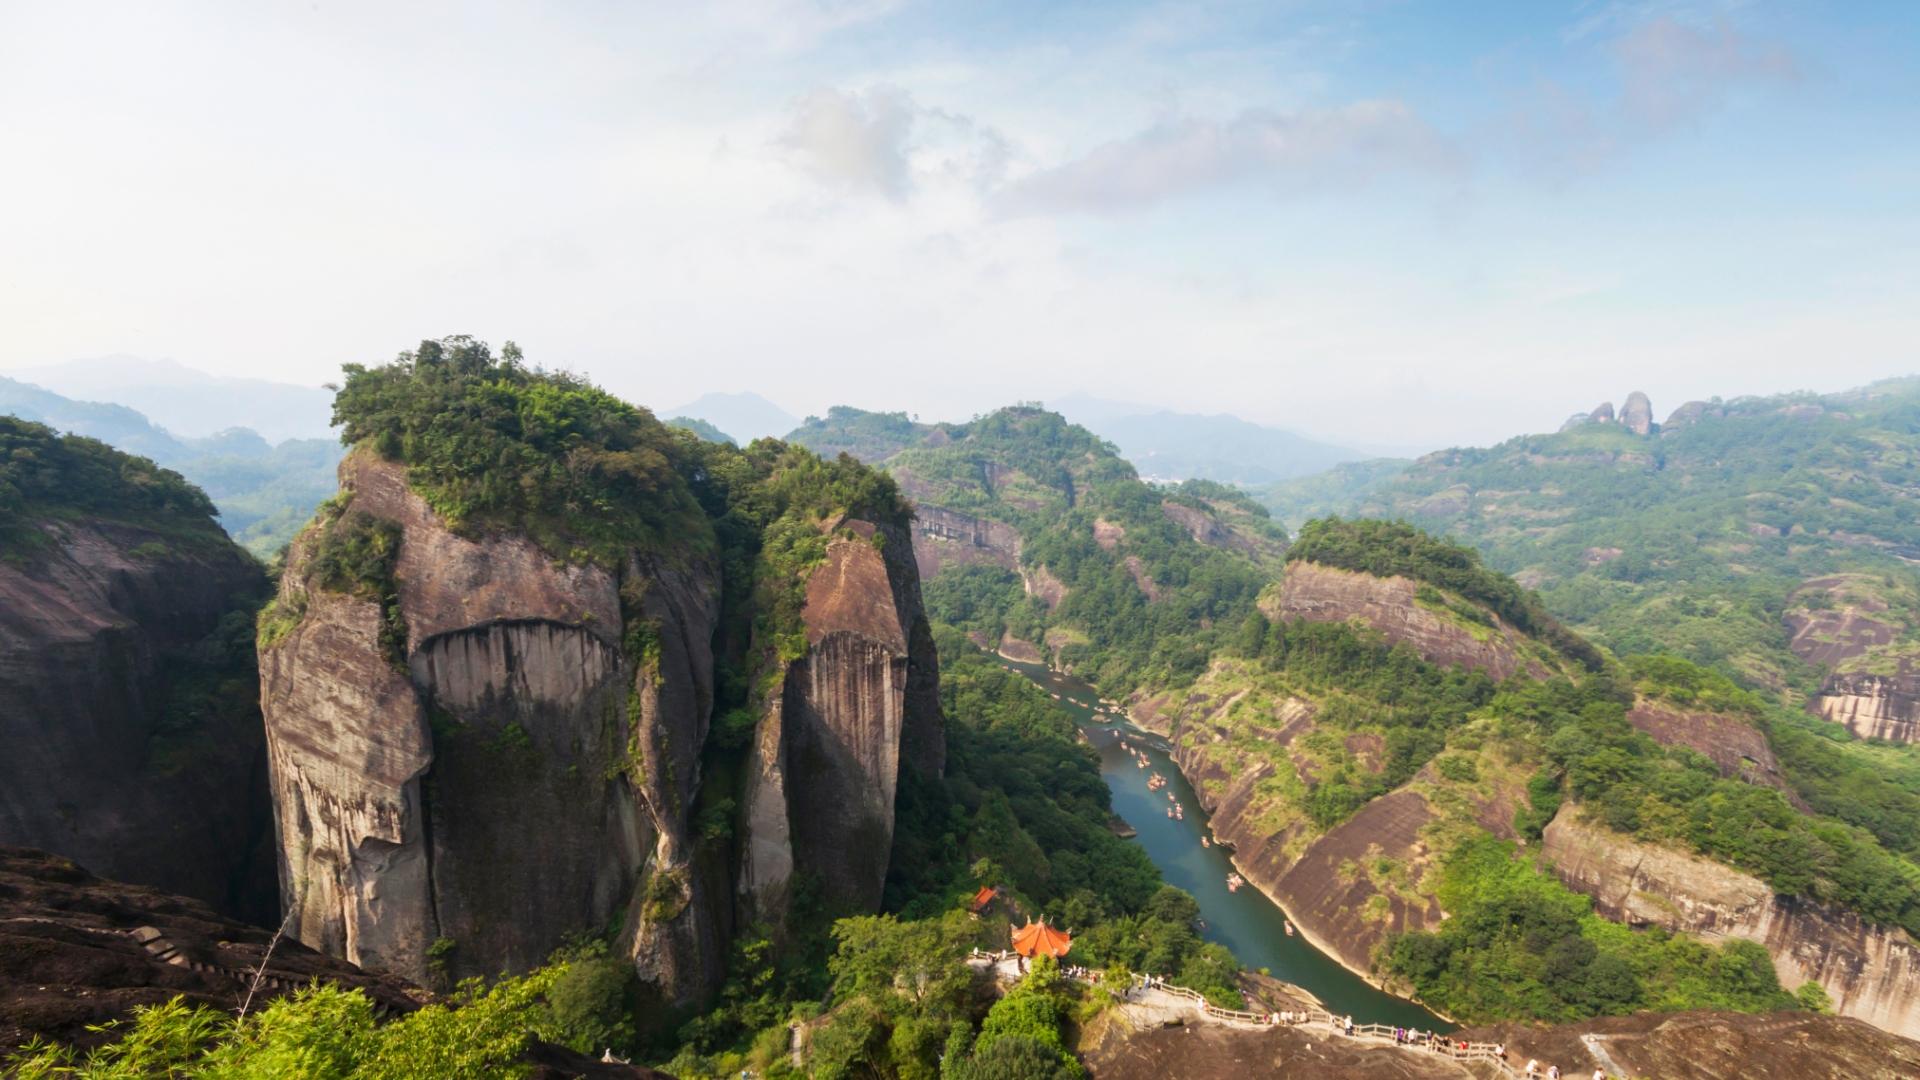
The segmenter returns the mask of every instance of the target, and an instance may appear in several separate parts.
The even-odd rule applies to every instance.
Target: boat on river
[[[1236,872],[1232,872],[1227,875],[1226,880],[1227,889],[1231,892],[1237,892],[1240,887],[1245,883],[1244,879]]]

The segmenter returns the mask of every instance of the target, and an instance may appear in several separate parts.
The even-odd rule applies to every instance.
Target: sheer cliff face
[[[1920,950],[1902,929],[1872,926],[1850,912],[1776,896],[1763,881],[1710,860],[1642,843],[1582,821],[1568,807],[1544,831],[1544,853],[1565,883],[1591,896],[1599,913],[1633,925],[1654,925],[1694,933],[1710,940],[1736,938],[1757,942],[1769,950],[1782,985],[1790,989],[1810,980],[1820,983],[1833,999],[1835,1011],[1907,1037],[1920,1037]]]
[[[618,570],[560,563],[526,537],[510,534],[454,535],[405,481],[405,468],[357,451],[341,466],[346,508],[398,526],[390,605],[314,585],[319,529],[295,543],[282,584],[281,606],[302,613],[292,629],[262,649],[262,679],[284,891],[299,940],[362,965],[422,979],[531,968],[572,937],[619,927],[618,941],[659,1007],[697,1005],[719,987],[740,895],[754,900],[746,914],[778,924],[795,867],[818,876],[828,901],[872,910],[885,875],[900,764],[936,771],[943,765],[935,663],[906,532],[847,521],[809,581],[805,611],[809,655],[786,666],[749,755],[739,865],[696,836],[693,817],[715,696],[714,634],[721,621],[721,573],[694,536],[679,550],[630,553]],[[716,791],[707,806],[737,795]]]
[[[1860,673],[1830,675],[1808,706],[1827,720],[1840,724],[1860,737],[1907,743],[1920,742],[1920,675],[1905,672],[1891,676]]]
[[[284,892],[300,940],[360,964],[425,979],[434,968],[455,976],[534,966],[571,935],[618,925],[639,969],[672,1001],[698,996],[716,985],[724,950],[714,933],[690,927],[702,914],[692,879],[688,822],[712,700],[711,640],[719,591],[718,572],[693,558],[667,566],[637,554],[619,571],[559,564],[525,537],[507,535],[471,540],[454,535],[405,484],[403,467],[355,453],[341,468],[351,510],[396,523],[402,530],[393,576],[405,642],[383,641],[380,603],[307,586],[314,534],[296,543],[283,579],[282,601],[305,606],[297,627],[262,653],[262,675]],[[623,592],[627,607],[654,629],[655,645],[638,664],[622,654]]]
[[[69,857],[99,873],[192,896],[240,918],[273,918],[263,747],[257,717],[249,709],[183,708],[169,698],[227,615],[244,619],[266,586],[260,566],[216,533],[190,543],[128,525],[84,520],[42,524],[49,543],[0,564],[0,762],[0,844],[32,845]],[[251,682],[252,670],[218,672],[218,678]]]
[[[901,529],[854,521],[841,523],[825,559],[810,575],[804,612],[809,655],[790,663],[759,727],[747,791],[748,837],[741,877],[742,900],[750,917],[779,922],[796,868],[817,878],[820,894],[830,910],[871,910],[879,903],[892,839],[894,801],[902,766],[935,775],[944,768],[944,739],[938,701],[937,668],[930,631],[920,606],[918,577],[908,534]]]

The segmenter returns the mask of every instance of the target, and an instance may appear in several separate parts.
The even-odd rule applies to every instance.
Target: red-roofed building
[[[1058,959],[1065,956],[1071,948],[1071,937],[1068,933],[1047,925],[1043,919],[1012,931],[1012,949],[1022,957],[1031,958],[1044,954]]]
[[[997,886],[989,886],[981,888],[968,904],[968,911],[976,917],[983,913],[997,896],[999,891]]]

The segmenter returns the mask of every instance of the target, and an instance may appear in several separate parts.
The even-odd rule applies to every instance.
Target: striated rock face
[[[1639,435],[1646,435],[1651,432],[1653,423],[1653,414],[1650,400],[1644,392],[1634,391],[1629,394],[1620,411],[1619,420],[1621,425]]]
[[[832,540],[825,560],[810,576],[803,613],[809,654],[788,664],[780,688],[759,726],[747,790],[747,842],[739,889],[750,917],[777,923],[785,911],[796,866],[817,877],[822,898],[831,910],[872,910],[880,900],[893,833],[893,806],[902,766],[937,775],[944,768],[944,734],[938,699],[938,671],[930,630],[919,602],[918,573],[904,531],[851,520],[835,530],[853,534]]]
[[[1548,673],[1540,660],[1526,654],[1527,639],[1494,616],[1492,626],[1471,625],[1450,613],[1431,610],[1417,602],[1418,583],[1403,577],[1378,577],[1302,561],[1289,562],[1279,591],[1262,596],[1261,610],[1271,620],[1294,618],[1332,622],[1359,620],[1383,634],[1389,641],[1406,644],[1430,662],[1483,670],[1498,681],[1523,668],[1543,677]]]
[[[1615,421],[1615,411],[1611,402],[1603,402],[1588,414],[1588,421],[1598,423],[1610,423]]]
[[[208,525],[208,537],[183,539],[116,522],[44,522],[47,544],[0,562],[0,830],[0,843],[29,845],[66,855],[101,873],[194,897],[234,916],[271,921],[274,909],[263,742],[257,714],[247,707],[185,707],[176,696],[190,678],[231,682],[208,690],[243,703],[250,695],[253,672],[244,659],[252,609],[267,587],[262,568]],[[238,652],[238,664],[206,668],[206,657]]]
[[[1691,932],[1710,940],[1736,938],[1759,942],[1772,956],[1782,985],[1791,989],[1810,979],[1820,983],[1834,1000],[1836,1012],[1910,1038],[1920,1034],[1920,950],[1902,929],[1871,926],[1850,912],[1779,897],[1761,880],[1706,859],[1638,842],[1584,822],[1568,806],[1545,829],[1543,850],[1563,882],[1593,897],[1597,911],[1616,920]]]
[[[1810,704],[1811,708],[1826,719],[1841,724],[1860,737],[1907,743],[1920,742],[1920,675],[1909,673],[1890,676],[1859,673],[1830,675]]]
[[[913,526],[913,548],[919,576],[928,580],[945,567],[985,564],[1018,571],[1022,544],[1016,529],[1004,523],[928,505],[920,505]]]
[[[711,992],[722,973],[726,892],[703,888],[691,868],[690,814],[713,701],[711,638],[718,617],[719,571],[687,552],[671,563],[636,553],[621,570],[558,564],[524,536],[502,535],[473,540],[454,535],[406,484],[403,467],[356,452],[341,465],[349,509],[397,524],[402,534],[392,573],[406,632],[398,654],[382,638],[383,611],[375,601],[305,586],[315,533],[303,534],[290,553],[280,600],[305,607],[297,627],[262,653],[262,689],[290,932],[301,941],[364,966],[423,980],[437,968],[452,976],[531,968],[572,935],[618,925],[639,971],[663,1000],[680,1004]],[[655,643],[638,670],[621,651],[623,602],[652,628]]]
[[[1711,759],[1723,776],[1777,788],[1798,804],[1799,800],[1783,776],[1764,734],[1750,724],[1737,718],[1699,710],[1682,709],[1667,703],[1643,698],[1636,701],[1626,718],[1632,725],[1664,745],[1688,747]]]

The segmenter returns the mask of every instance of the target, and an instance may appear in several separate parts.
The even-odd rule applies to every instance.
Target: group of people
[[[1537,1060],[1530,1059],[1525,1068],[1524,1075],[1531,1080],[1543,1077],[1547,1080],[1561,1080],[1562,1074],[1557,1065],[1548,1065],[1543,1073]],[[1607,1080],[1607,1074],[1603,1069],[1596,1067],[1591,1074],[1592,1080]]]
[[[1101,979],[1103,973],[1080,965],[1066,965],[1063,970],[1066,975],[1070,978],[1097,984]]]
[[[1444,1052],[1454,1056],[1466,1055],[1473,1047],[1466,1040],[1450,1040],[1436,1032],[1422,1032],[1417,1029],[1395,1027],[1393,1037],[1396,1044],[1419,1047],[1424,1044],[1428,1050],[1436,1053]],[[1504,1059],[1506,1053],[1504,1044],[1496,1044],[1493,1048],[1494,1055]]]

